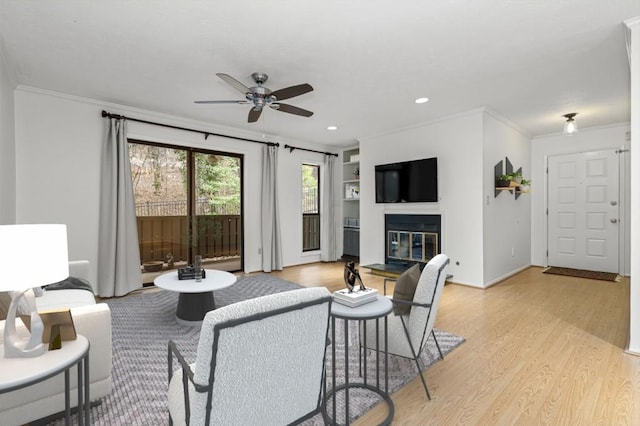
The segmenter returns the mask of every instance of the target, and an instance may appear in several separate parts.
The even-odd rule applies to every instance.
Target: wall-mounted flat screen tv
[[[438,182],[437,157],[424,159],[380,165],[375,165],[375,181],[376,203],[434,202],[438,202]]]

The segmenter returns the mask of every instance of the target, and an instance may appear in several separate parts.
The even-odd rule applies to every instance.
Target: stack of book
[[[359,290],[361,289],[351,291],[350,293],[348,289],[339,290],[333,293],[333,298],[335,302],[351,307],[355,307],[371,302],[375,301],[377,297],[378,290],[369,288],[363,290]]]
[[[178,279],[181,280],[191,280],[196,278],[196,268],[190,265],[189,265],[184,268],[178,269]],[[206,278],[206,273],[204,269],[200,269],[201,277],[202,278]]]

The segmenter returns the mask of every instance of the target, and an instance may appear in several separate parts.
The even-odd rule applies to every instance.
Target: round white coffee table
[[[237,279],[235,275],[225,271],[206,269],[205,276],[200,282],[196,282],[195,279],[179,280],[177,270],[165,273],[155,278],[154,283],[159,288],[180,293],[176,313],[177,322],[187,325],[196,326],[200,324],[207,312],[215,309],[215,305],[213,291],[221,289],[230,286],[235,283]]]

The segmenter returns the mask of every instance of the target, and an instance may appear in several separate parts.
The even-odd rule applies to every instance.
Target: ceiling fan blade
[[[221,73],[217,73],[216,75],[228,84],[237,90],[244,94],[249,93],[250,89],[242,83],[227,74]]]
[[[231,103],[240,104],[246,104],[250,103],[246,100],[205,100],[201,101],[194,101],[194,103],[201,104],[233,104]]]
[[[248,117],[248,121],[249,123],[256,122],[259,118],[261,114],[262,110],[262,108],[252,108],[249,113]]]
[[[277,104],[272,104],[271,107],[276,110],[306,117],[311,117],[314,113],[311,111],[294,106],[286,104],[279,103]]]
[[[313,87],[306,83],[302,84],[285,88],[272,92],[272,95],[276,97],[277,100],[282,100],[287,99],[307,93],[313,91]]]

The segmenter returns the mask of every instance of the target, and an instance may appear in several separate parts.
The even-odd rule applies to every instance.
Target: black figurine
[[[346,263],[344,271],[344,280],[348,290],[351,292],[353,291],[356,281],[357,280],[360,286],[360,290],[366,290],[366,287],[365,287],[357,269],[355,267],[355,263],[352,261]]]

